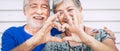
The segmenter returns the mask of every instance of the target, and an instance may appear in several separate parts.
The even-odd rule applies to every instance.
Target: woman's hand
[[[81,40],[79,36],[80,31],[81,32],[82,32],[86,33],[84,31],[83,20],[81,16],[79,11],[74,11],[73,14],[70,14],[66,12],[64,14],[66,15],[67,19],[67,23],[64,23],[62,26],[62,28],[65,28],[67,32],[68,31],[69,31],[71,35],[72,36],[66,37],[63,39],[65,40],[73,41],[77,42],[81,42]],[[73,16],[70,16],[71,15]]]

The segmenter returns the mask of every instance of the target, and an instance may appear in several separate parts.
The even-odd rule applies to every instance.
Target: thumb
[[[104,26],[104,29],[106,29],[108,28]]]
[[[68,37],[65,37],[64,36],[63,41],[74,41],[72,37],[73,36],[66,36]]]
[[[64,36],[63,41],[71,41],[81,43],[82,42],[80,38],[79,37],[75,37],[69,36],[70,37],[65,37]],[[73,34],[73,36],[74,36],[74,35]]]
[[[51,37],[50,42],[62,42],[64,41],[60,38],[56,37]]]

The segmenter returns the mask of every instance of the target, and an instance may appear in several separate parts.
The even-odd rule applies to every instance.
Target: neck
[[[28,33],[32,35],[34,35],[41,29],[39,28],[35,28],[28,25],[25,25],[25,26],[24,30]]]

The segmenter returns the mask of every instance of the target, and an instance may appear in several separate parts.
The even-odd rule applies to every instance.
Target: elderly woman
[[[61,33],[63,34],[56,35],[56,37],[62,38],[67,41],[60,43],[55,42],[51,42],[47,43],[44,49],[44,51],[118,51],[114,43],[114,39],[113,41],[110,36],[104,32],[105,31],[101,29],[97,31],[94,29],[89,28],[83,25],[84,21],[83,23],[82,14],[82,8],[79,0],[54,0],[53,5],[54,13],[56,13],[60,12],[60,14],[58,18],[59,18],[59,21],[63,28],[65,28],[65,32]]]

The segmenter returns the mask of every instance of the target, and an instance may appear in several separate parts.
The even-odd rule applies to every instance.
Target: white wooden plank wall
[[[84,16],[85,24],[91,27],[96,28],[103,28],[103,26],[105,26],[112,30],[114,33],[115,31],[116,41],[116,45],[119,50],[120,50],[120,5],[119,7],[120,3],[119,4],[120,0],[81,0],[82,5],[84,10],[83,12]],[[12,26],[20,26],[25,24],[26,20],[26,18],[23,14],[23,9],[22,11],[23,4],[23,0],[0,0],[0,37],[1,37],[3,32],[8,28]],[[1,43],[1,38],[0,41]]]

